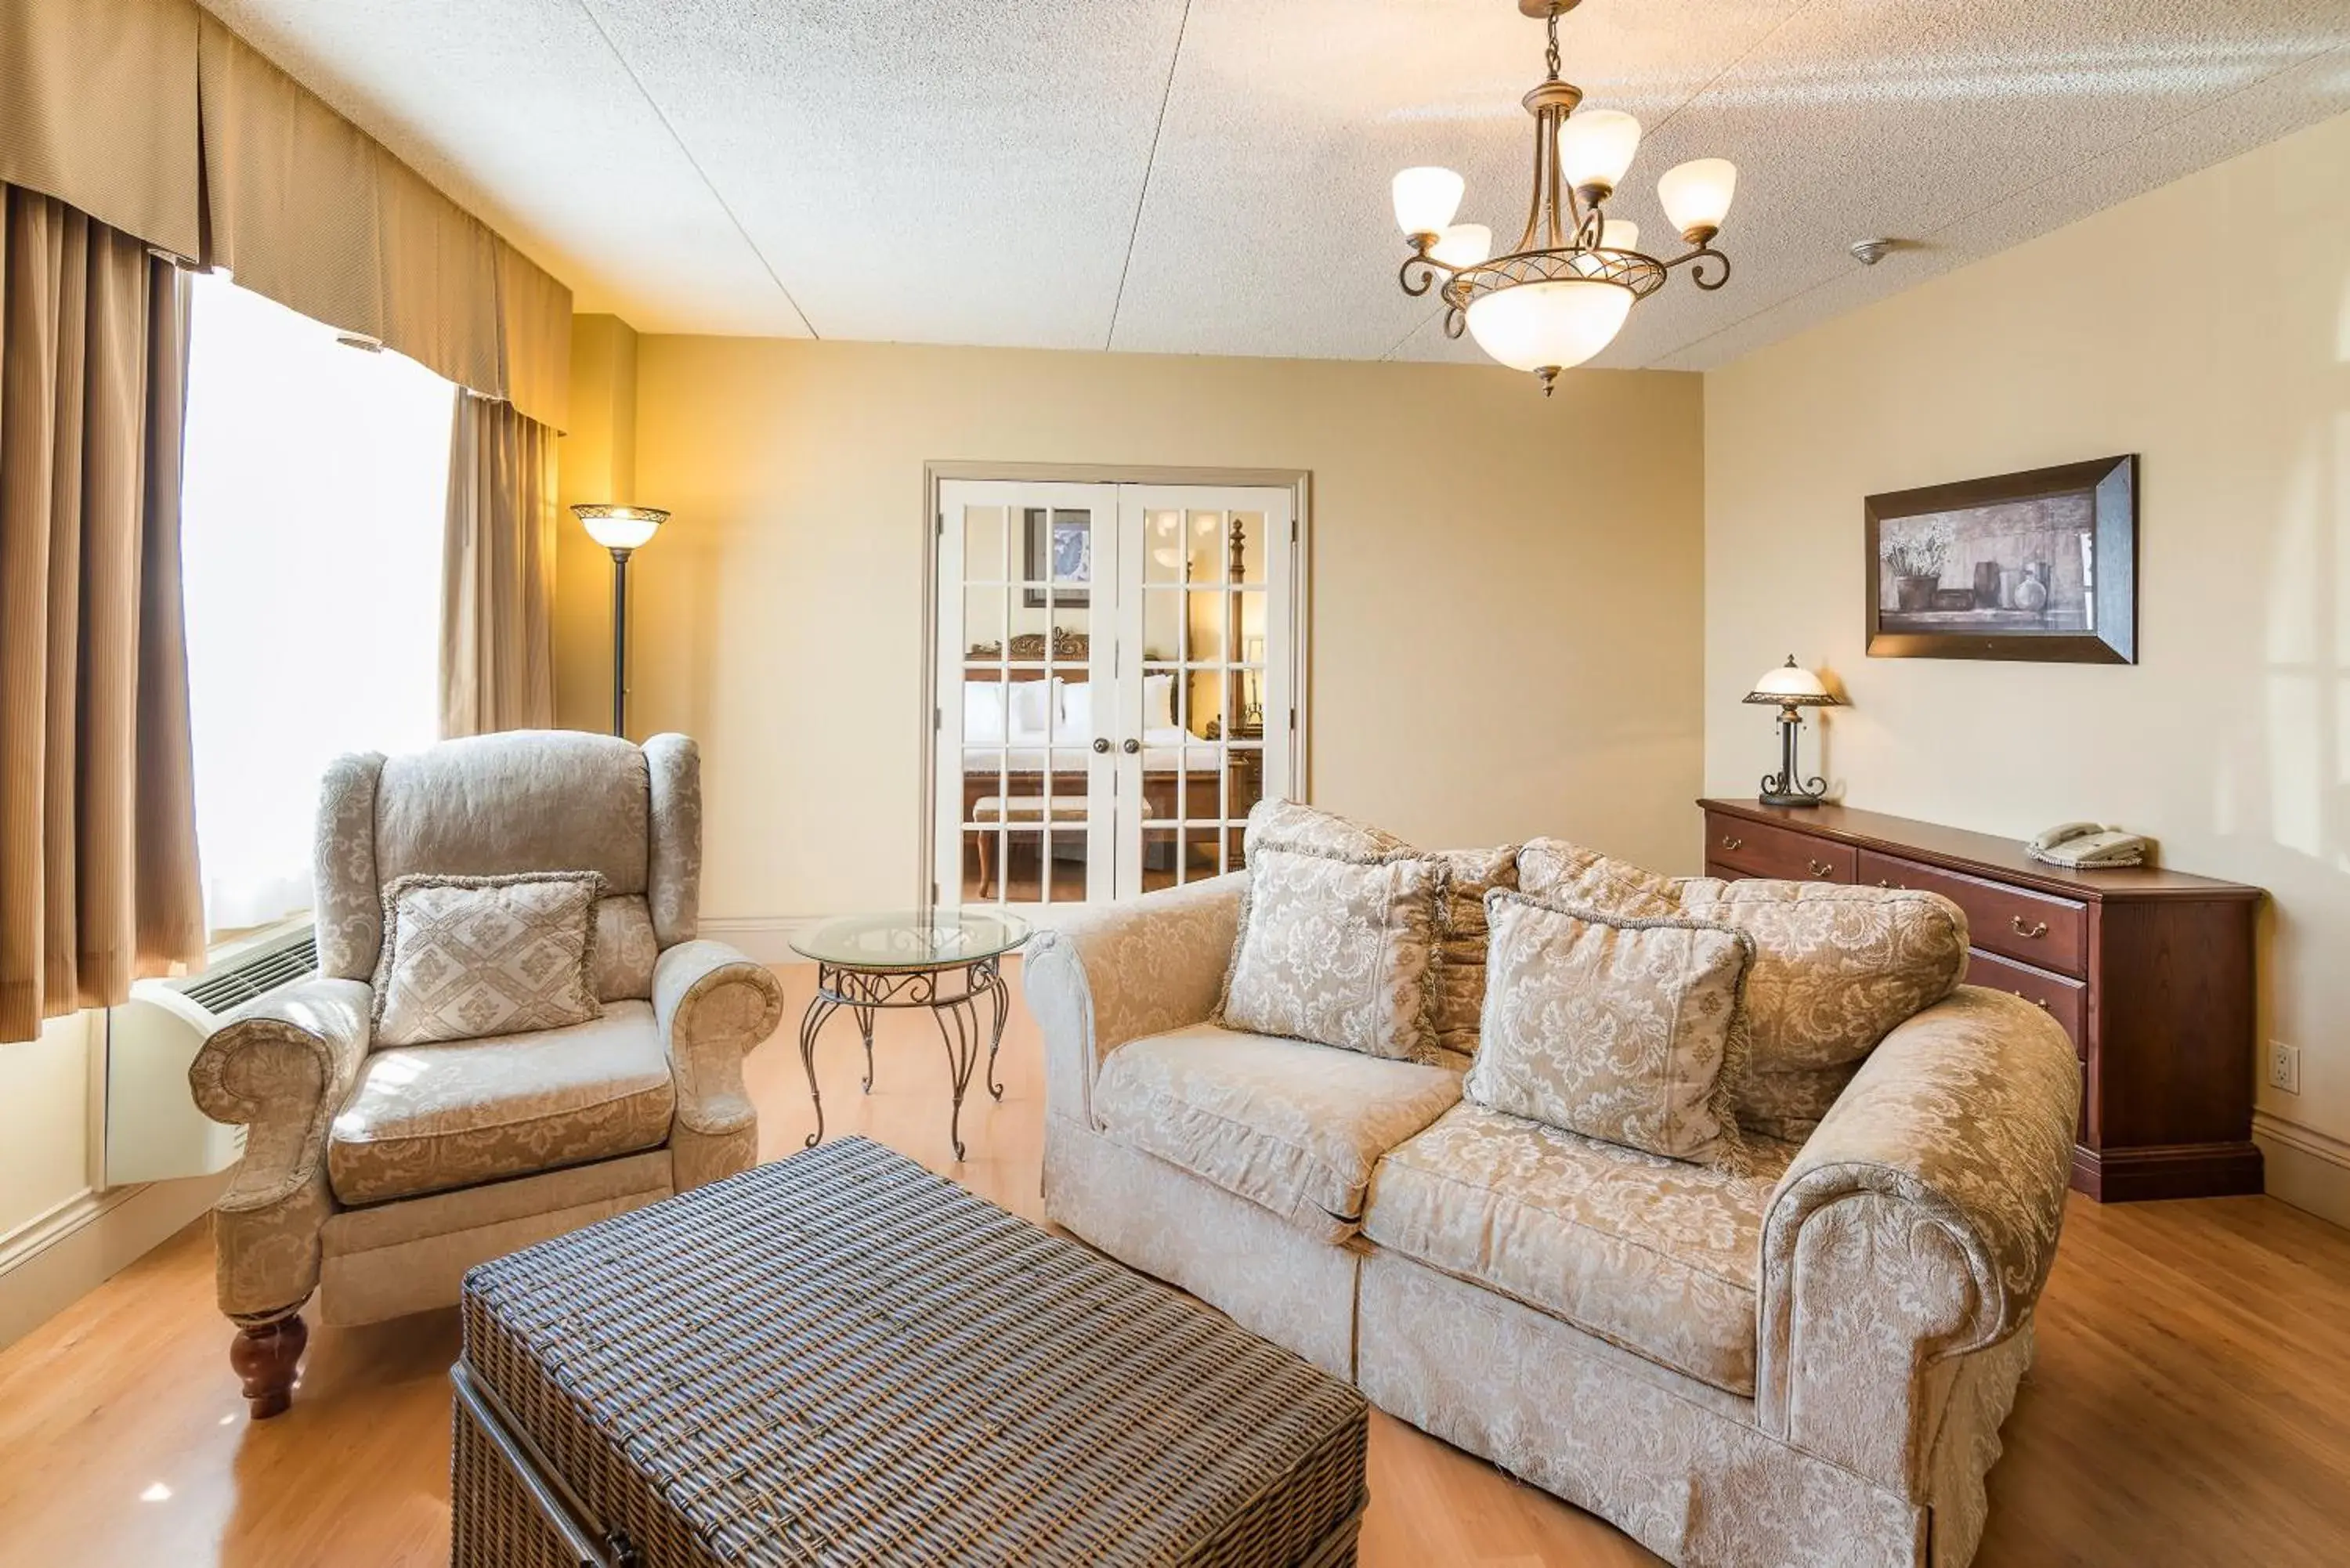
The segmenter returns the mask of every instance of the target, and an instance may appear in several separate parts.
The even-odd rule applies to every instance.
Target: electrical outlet
[[[2271,1087],[2283,1093],[2297,1095],[2301,1092],[2301,1052],[2298,1046],[2273,1040],[2269,1043],[2268,1069],[2268,1081]]]

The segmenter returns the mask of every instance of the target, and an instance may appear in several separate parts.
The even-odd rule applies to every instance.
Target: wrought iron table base
[[[980,1052],[982,1003],[990,1008],[985,1084],[991,1096],[1000,1102],[1003,1093],[995,1064],[1009,1008],[1008,989],[1001,976],[999,955],[922,970],[868,970],[819,961],[817,989],[800,1026],[799,1045],[817,1125],[805,1145],[814,1148],[823,1138],[824,1116],[814,1062],[816,1044],[823,1025],[837,1012],[847,1007],[858,1023],[866,1063],[862,1089],[869,1094],[874,1080],[873,1037],[875,1015],[879,1010],[923,1007],[932,1011],[947,1051],[952,1098],[950,1125],[951,1140],[957,1161],[966,1157],[960,1133],[960,1110]],[[940,981],[960,975],[961,992],[943,992]]]

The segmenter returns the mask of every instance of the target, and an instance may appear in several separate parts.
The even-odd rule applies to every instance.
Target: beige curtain
[[[441,669],[442,733],[453,737],[554,724],[553,634],[556,511],[556,433],[508,405],[459,392],[455,400],[444,550]]]
[[[203,960],[203,927],[196,856],[179,545],[180,463],[186,372],[187,288],[177,270],[138,241],[48,197],[6,186],[0,234],[0,1042],[32,1039],[47,1016],[123,1001],[131,980]]]

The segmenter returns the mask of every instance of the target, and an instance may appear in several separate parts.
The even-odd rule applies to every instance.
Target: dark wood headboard
[[[965,656],[967,663],[986,664],[1006,658],[1016,664],[1042,665],[1047,657],[1047,634],[1042,631],[1018,634],[1011,639],[1008,652],[1000,641],[971,645]],[[1089,679],[1089,635],[1056,628],[1049,636],[1053,670],[1066,681],[1082,681]],[[1041,668],[1014,668],[1003,672],[1008,680],[1014,682],[1045,679],[1048,672]]]

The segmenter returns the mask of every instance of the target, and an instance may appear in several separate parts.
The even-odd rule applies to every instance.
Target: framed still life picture
[[[2137,458],[2134,454],[1871,496],[1866,498],[1866,649],[1869,656],[2134,664],[2137,635]]]
[[[1088,607],[1093,560],[1090,512],[1085,509],[1024,508],[1023,575],[1029,586],[1023,592],[1024,607],[1045,608],[1048,595],[1055,605],[1066,607]]]

